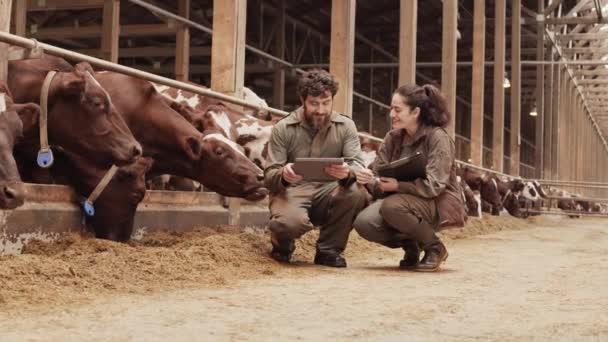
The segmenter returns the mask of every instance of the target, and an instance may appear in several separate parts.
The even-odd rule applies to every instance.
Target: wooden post
[[[176,34],[175,70],[175,78],[179,81],[188,81],[189,79],[190,42],[189,28],[185,25],[180,24]],[[190,18],[190,14],[191,0],[178,0],[178,15],[186,18]]]
[[[520,174],[520,152],[521,138],[520,133],[521,127],[521,0],[512,0],[512,20],[511,35],[512,39],[511,50],[511,94],[510,99],[511,103],[510,128],[510,148],[511,152],[510,161],[510,174],[517,176]]]
[[[474,5],[474,17],[473,48],[472,83],[471,110],[471,134],[470,138],[471,144],[471,163],[478,166],[483,166],[484,107],[485,77],[485,0],[475,0]]]
[[[0,11],[3,15],[0,16],[0,32],[10,32],[10,22],[11,16],[12,0],[0,0]],[[8,63],[8,44],[0,43],[0,81],[7,81]]]
[[[214,0],[213,13],[213,32],[211,66],[211,89],[225,93],[242,97],[242,89],[244,85],[245,50],[246,7],[247,3],[245,0]],[[230,198],[229,203],[229,224],[234,225],[240,225],[240,199],[236,198]]]
[[[407,84],[412,84],[416,83],[416,54],[417,42],[416,38],[417,30],[417,6],[418,0],[400,0],[400,21],[399,50],[399,86]]]
[[[542,158],[543,154],[544,118],[544,65],[537,65],[537,88],[536,103],[538,116],[536,118],[535,151],[535,159],[536,177],[540,178],[543,167],[543,162]],[[544,61],[544,37],[545,25],[544,21],[539,21],[537,25],[537,61]],[[544,4],[545,0],[538,0],[538,13],[542,13],[544,10]]]
[[[543,170],[541,179],[551,179],[552,175],[552,171],[551,167],[552,163],[552,147],[553,143],[552,126],[553,114],[554,110],[553,107],[554,103],[553,99],[555,90],[554,83],[555,74],[554,73],[554,66],[551,64],[548,68],[547,81],[547,85],[545,88],[545,97],[547,98],[546,109],[546,114],[544,120],[545,132],[543,145],[545,146],[543,157]],[[548,59],[553,61],[552,46],[548,50]]]
[[[506,9],[505,0],[495,0],[495,31],[494,58],[493,113],[493,142],[492,146],[493,152],[493,169],[500,172],[503,171],[504,143],[504,89],[503,85],[505,74],[505,35]]]
[[[119,47],[120,25],[119,18],[120,20],[120,0],[105,0],[103,8],[103,19],[101,51],[102,53],[102,58],[114,63],[118,62]]]
[[[355,30],[355,18],[356,0],[332,0],[331,21],[330,71],[339,83],[340,88],[334,99],[333,106],[334,110],[352,118],[354,60]]]
[[[278,22],[275,39],[275,56],[284,60],[285,51],[286,25],[286,1],[281,1],[278,9],[277,24]],[[285,104],[285,70],[283,67],[276,65],[273,78],[273,101],[275,108],[283,109]]]
[[[558,167],[558,147],[559,131],[558,127],[560,122],[559,120],[561,109],[560,107],[561,103],[561,90],[562,70],[558,64],[552,67],[554,68],[555,85],[553,94],[552,98],[553,106],[553,114],[551,129],[551,141],[554,142],[550,145],[551,147],[551,179],[557,179]]]
[[[457,23],[458,5],[457,0],[443,0],[443,12],[442,16],[443,20],[442,46],[442,74],[441,89],[447,100],[448,104],[448,110],[452,115],[452,119],[446,129],[453,139],[455,135],[456,107],[456,91],[457,69],[456,63],[457,59]]]
[[[15,34],[20,36],[25,37],[26,33],[27,15],[27,0],[14,0],[15,7],[14,10]]]

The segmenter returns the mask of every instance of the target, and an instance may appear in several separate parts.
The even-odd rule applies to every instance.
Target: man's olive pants
[[[367,203],[368,195],[364,188],[355,183],[348,187],[340,186],[337,182],[319,183],[314,181],[288,187],[284,193],[271,195],[270,204],[271,219],[269,223],[269,229],[272,234],[272,242],[274,247],[285,252],[291,252],[295,249],[294,240],[313,229],[315,225],[320,226],[320,234],[317,244],[317,252],[332,254],[341,254],[345,249],[354,219]]]

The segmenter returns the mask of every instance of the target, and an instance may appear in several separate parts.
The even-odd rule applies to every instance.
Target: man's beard
[[[304,109],[305,113],[305,118],[308,124],[313,128],[318,130],[325,126],[329,121],[330,119],[330,114],[328,114],[321,116],[317,114],[319,113],[313,112],[309,112]]]

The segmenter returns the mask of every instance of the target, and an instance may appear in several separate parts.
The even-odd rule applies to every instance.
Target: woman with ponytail
[[[377,200],[361,212],[355,220],[354,227],[363,238],[393,248],[402,248],[406,251],[404,258],[400,263],[401,268],[419,271],[437,271],[449,255],[446,248],[435,232],[449,226],[462,226],[465,220],[464,207],[455,173],[455,144],[445,129],[451,118],[445,98],[437,88],[431,85],[420,86],[413,84],[399,87],[393,94],[390,113],[393,128],[386,136],[370,169],[364,169],[356,173],[358,183],[366,186]],[[412,155],[420,151],[426,158],[426,177],[409,182],[402,182],[392,178],[375,178],[375,171],[378,167]],[[424,251],[424,257],[420,260],[420,250]]]

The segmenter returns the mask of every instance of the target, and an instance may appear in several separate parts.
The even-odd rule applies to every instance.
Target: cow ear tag
[[[95,215],[95,209],[93,203],[92,203],[88,200],[84,200],[83,203],[83,208],[87,216],[92,217]]]
[[[42,149],[38,152],[37,159],[37,163],[39,167],[43,168],[47,168],[51,167],[54,161],[53,153],[51,149]]]

